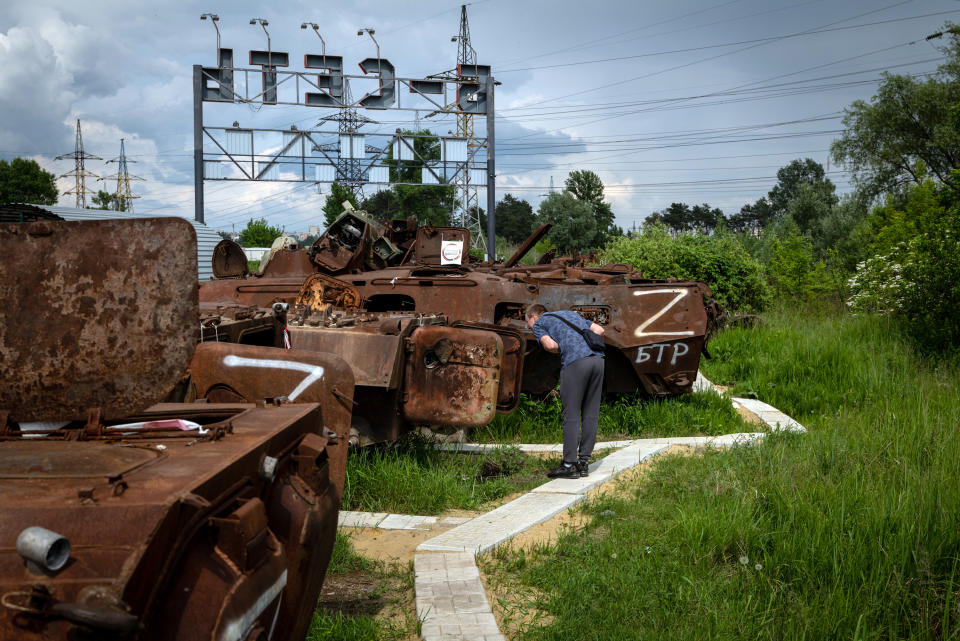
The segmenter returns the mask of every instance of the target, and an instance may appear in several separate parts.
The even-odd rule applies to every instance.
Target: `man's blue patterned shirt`
[[[593,351],[587,344],[582,335],[557,318],[551,318],[551,316],[560,316],[580,328],[589,328],[591,323],[574,311],[562,310],[545,313],[539,317],[531,330],[539,343],[543,335],[548,335],[559,345],[561,354],[561,366],[565,367],[576,360],[597,354],[603,357],[603,355]]]

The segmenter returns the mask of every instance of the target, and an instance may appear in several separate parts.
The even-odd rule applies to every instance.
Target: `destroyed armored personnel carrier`
[[[356,291],[366,312],[441,314],[452,323],[469,323],[520,331],[526,343],[521,387],[524,392],[542,395],[555,387],[560,371],[559,357],[541,350],[523,321],[526,306],[540,302],[550,310],[571,309],[604,327],[607,347],[605,389],[608,393],[641,393],[655,397],[691,392],[707,337],[721,313],[706,283],[671,279],[648,279],[628,265],[583,266],[583,259],[555,258],[542,265],[520,266],[521,257],[550,229],[546,224],[536,231],[511,258],[502,263],[480,263],[466,258],[452,265],[441,256],[441,246],[452,240],[470,246],[468,229],[420,227],[414,235],[407,225],[399,231],[350,212],[340,217],[310,249],[280,252],[262,273],[249,275],[215,266],[222,279],[201,283],[200,304],[214,307],[234,305],[266,307],[278,302],[294,303],[306,279],[315,274],[331,274]],[[377,240],[387,240],[396,252],[376,252]]]
[[[223,353],[231,353],[229,342],[290,347],[288,353],[330,353],[339,355],[353,367],[355,386],[350,442],[357,445],[396,441],[410,426],[426,424],[435,427],[479,427],[487,424],[499,413],[513,412],[519,401],[525,341],[519,329],[479,323],[451,323],[441,314],[401,311],[367,311],[356,287],[316,272],[305,279],[292,303],[277,302],[270,309],[235,305],[201,307],[202,351],[212,349],[218,340]],[[198,393],[208,393],[210,380],[224,381],[231,375],[214,360],[212,367],[196,362],[190,368]],[[222,387],[219,393],[223,400],[243,400],[249,398],[251,381],[244,381],[245,390]],[[260,379],[256,394],[276,395],[278,391],[270,379]]]
[[[180,218],[139,220],[0,224],[0,300],[0,481],[0,638],[22,641],[117,639],[188,641],[277,639],[301,641],[307,631],[334,543],[352,405],[353,374],[341,358],[321,353],[298,354],[266,347],[197,345],[199,331],[194,230]],[[257,397],[256,404],[218,398],[218,390],[238,384],[236,372],[257,372],[270,378],[286,399]],[[191,359],[195,367],[217,363],[229,371],[222,380],[207,380],[201,394],[186,372]]]

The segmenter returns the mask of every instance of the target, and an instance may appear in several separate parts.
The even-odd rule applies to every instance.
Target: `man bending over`
[[[545,351],[561,354],[560,394],[562,405],[563,440],[563,463],[548,473],[550,478],[575,478],[588,475],[590,458],[595,444],[604,373],[604,354],[593,351],[580,332],[586,328],[601,336],[604,331],[602,327],[585,319],[574,311],[560,311],[548,313],[543,305],[535,304],[527,308],[524,319]]]

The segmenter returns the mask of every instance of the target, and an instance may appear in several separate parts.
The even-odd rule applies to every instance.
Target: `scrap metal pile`
[[[79,222],[45,221],[1,224],[0,319],[0,528],[0,639],[303,639],[332,552],[348,446],[395,441],[413,425],[476,427],[516,408],[522,391],[541,395],[556,387],[560,359],[539,348],[522,319],[529,304],[574,310],[606,328],[606,391],[662,396],[690,391],[708,333],[720,313],[703,282],[646,279],[627,265],[584,266],[583,259],[547,257],[535,266],[520,266],[521,258],[548,229],[542,226],[508,261],[494,264],[456,258],[471,241],[463,227],[417,227],[413,219],[382,225],[352,210],[342,215],[308,251],[283,242],[266,257],[264,269],[251,275],[241,248],[226,240],[215,250],[215,280],[197,285],[194,230],[180,219]]]
[[[180,219],[0,224],[0,299],[0,473],[0,638],[23,640],[139,639],[143,640],[304,639],[332,552],[343,483],[354,386],[352,369],[337,356],[244,345],[199,345],[195,236],[191,225]],[[239,387],[251,372],[288,391],[290,402],[255,393],[239,403],[221,390]],[[187,376],[188,365],[203,377]]]
[[[604,327],[607,347],[605,387],[608,393],[640,393],[655,397],[681,394],[691,391],[707,337],[722,313],[705,283],[672,279],[648,279],[628,265],[617,264],[586,268],[584,258],[544,257],[538,265],[524,266],[519,262],[550,228],[542,225],[506,262],[484,263],[467,258],[456,264],[444,264],[440,250],[452,240],[469,247],[469,230],[453,227],[416,227],[412,221],[392,221],[389,226],[372,220],[358,212],[347,211],[309,248],[277,251],[263,270],[251,275],[223,261],[215,262],[214,269],[220,279],[201,284],[201,306],[212,314],[233,304],[265,309],[277,303],[304,304],[304,285],[322,276],[328,292],[349,292],[349,301],[328,300],[332,323],[346,322],[351,314],[442,315],[451,326],[469,324],[500,333],[509,328],[519,332],[524,345],[520,391],[541,395],[555,388],[560,369],[559,357],[540,349],[522,319],[527,306],[539,302],[550,310],[571,309]],[[362,356],[358,347],[340,343],[336,351],[353,364]],[[236,256],[242,249],[225,240],[219,253]],[[317,349],[318,339],[304,337],[292,346]],[[296,321],[290,328],[291,338],[299,334]],[[341,322],[335,310],[349,308]],[[322,341],[325,350],[334,341]]]

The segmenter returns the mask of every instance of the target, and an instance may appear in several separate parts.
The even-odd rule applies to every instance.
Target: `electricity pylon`
[[[341,152],[336,164],[338,169],[336,181],[351,191],[360,203],[364,199],[363,188],[364,184],[363,167],[364,162],[363,158],[353,158],[352,148],[346,156],[340,147],[344,135],[349,136],[348,140],[352,140],[352,136],[356,135],[359,129],[367,124],[380,124],[360,113],[353,103],[353,98],[350,86],[349,79],[344,79],[344,86],[343,105],[335,115],[327,116],[320,119],[317,124],[321,125],[325,122],[336,122],[341,139],[336,143],[331,143],[315,146],[314,150]],[[365,145],[365,153],[371,151],[375,153],[381,151],[369,145]]]
[[[470,183],[469,163],[465,162],[462,171],[458,172],[455,184],[455,199],[460,208],[460,224],[470,229],[472,245],[486,253],[486,233],[481,224],[477,186]],[[459,34],[451,39],[458,43],[457,71],[458,75],[465,69],[477,64],[477,54],[471,43],[466,6],[462,4]],[[476,149],[479,145],[474,136],[474,114],[457,113],[457,136],[466,140],[468,151],[468,161],[471,149]]]
[[[77,208],[87,208],[86,194],[90,192],[86,188],[86,178],[98,178],[98,176],[85,169],[85,160],[102,160],[97,156],[84,152],[80,122],[77,118],[75,149],[73,153],[57,156],[54,160],[71,159],[75,160],[75,167],[73,171],[62,174],[59,178],[74,177],[76,187],[63,193],[66,195],[75,194]]]
[[[128,160],[125,153],[124,139],[121,139],[121,146],[119,158],[108,160],[106,164],[117,162],[117,173],[113,175],[98,179],[104,181],[116,179],[116,189],[113,195],[119,211],[133,213],[133,199],[141,197],[132,194],[131,190],[130,181],[135,180],[143,181],[144,179],[134,175],[130,175],[128,169],[128,162],[137,162]]]

